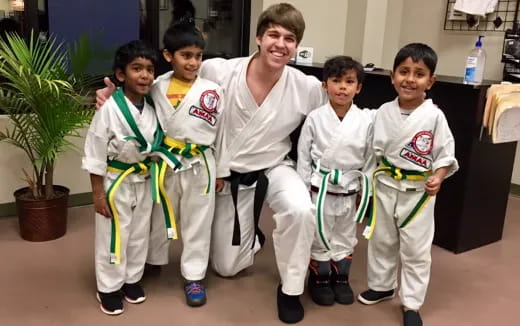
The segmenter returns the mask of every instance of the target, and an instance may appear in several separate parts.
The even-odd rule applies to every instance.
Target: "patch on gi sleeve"
[[[210,113],[214,113],[218,110],[217,109],[219,98],[219,96],[215,90],[205,90],[201,95],[200,100],[200,104],[202,108],[206,111]]]

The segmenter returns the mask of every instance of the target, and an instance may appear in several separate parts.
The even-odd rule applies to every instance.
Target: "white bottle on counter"
[[[470,52],[467,58],[464,79],[464,84],[481,84],[483,79],[486,57],[485,51],[482,47],[481,39],[485,36],[479,34],[478,40],[475,45],[475,46]]]

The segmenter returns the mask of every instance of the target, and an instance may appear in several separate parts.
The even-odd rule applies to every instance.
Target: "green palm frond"
[[[0,141],[5,141],[23,150],[27,155],[33,166],[35,178],[34,184],[36,195],[49,197],[49,181],[52,190],[52,176],[48,177],[45,183],[43,179],[47,171],[52,173],[55,161],[60,153],[69,149],[74,146],[67,138],[71,136],[79,136],[78,130],[87,126],[93,114],[93,110],[88,106],[85,87],[79,86],[82,81],[82,76],[71,74],[67,71],[69,57],[64,47],[52,37],[47,41],[40,40],[33,33],[27,42],[16,34],[10,34],[5,41],[0,39],[0,106],[11,118],[12,126],[0,132]]]

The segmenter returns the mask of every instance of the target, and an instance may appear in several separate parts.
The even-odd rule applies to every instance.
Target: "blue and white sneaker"
[[[193,307],[198,307],[204,305],[206,302],[206,291],[204,286],[201,281],[185,281],[184,288],[186,299],[187,305]]]

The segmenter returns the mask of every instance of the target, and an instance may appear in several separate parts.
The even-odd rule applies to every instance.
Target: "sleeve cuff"
[[[447,178],[451,176],[457,171],[458,171],[459,167],[457,160],[454,158],[447,158],[439,160],[432,165],[432,169],[434,173],[437,169],[444,167],[449,167],[448,172],[445,178]]]
[[[100,176],[104,176],[106,175],[107,167],[107,163],[105,162],[85,157],[83,157],[82,162],[82,169],[87,171],[91,174],[99,175]]]

